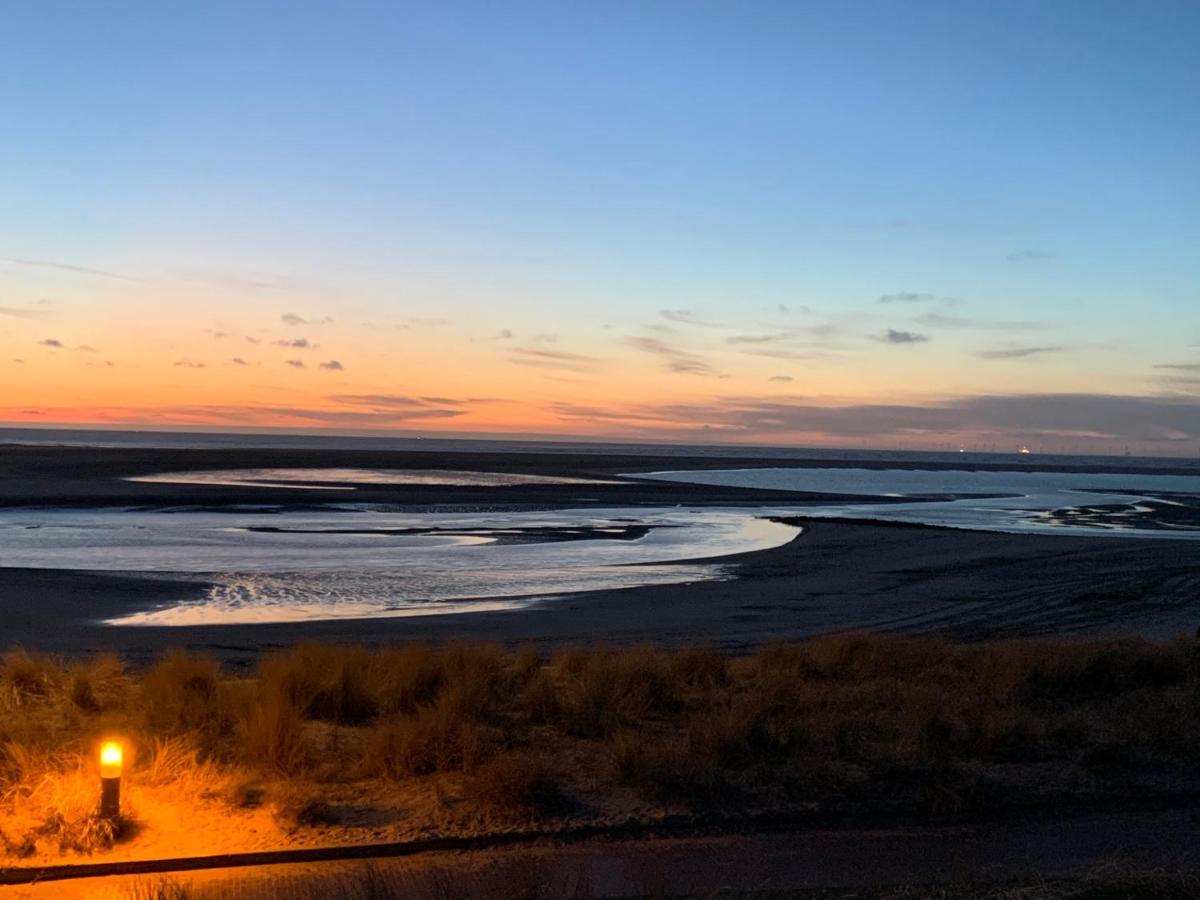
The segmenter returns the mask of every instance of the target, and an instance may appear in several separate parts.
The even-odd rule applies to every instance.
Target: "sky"
[[[438,2],[38,2],[5,9],[0,61],[0,423],[568,436],[667,441],[1108,452],[1200,454],[1200,5],[1193,0],[950,2]]]

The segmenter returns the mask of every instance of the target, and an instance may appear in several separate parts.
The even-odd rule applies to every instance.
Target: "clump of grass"
[[[555,657],[551,663],[558,680],[557,722],[567,733],[582,737],[609,737],[623,726],[672,711],[678,706],[678,699],[666,655],[649,647],[634,647],[618,651],[600,647],[589,652],[571,651]]]
[[[142,677],[141,704],[148,726],[158,732],[174,733],[197,732],[215,735],[227,732],[232,721],[231,711],[221,688],[221,672],[218,663],[210,657],[179,650],[170,650]]]
[[[544,814],[564,808],[567,802],[561,779],[544,754],[530,749],[506,752],[479,768],[467,783],[467,797],[491,808],[507,812]]]
[[[377,674],[371,654],[363,648],[304,643],[284,653],[270,657],[261,664],[258,678],[261,685],[308,718],[347,724],[359,723],[375,716],[379,711]]]
[[[4,698],[10,706],[20,706],[34,699],[47,697],[56,676],[56,667],[53,662],[45,658],[31,655],[23,649],[17,648],[4,654],[2,667],[0,667],[0,687],[3,691]]]
[[[497,733],[463,716],[451,697],[437,706],[424,708],[415,713],[383,720],[371,729],[367,737],[359,770],[365,775],[395,779],[445,772],[469,772],[492,755],[499,741]]]
[[[257,691],[239,691],[234,730],[239,759],[251,766],[285,775],[293,775],[303,771],[309,759],[304,723],[301,711],[287,694],[271,683],[257,685]]]
[[[128,704],[131,684],[125,665],[115,654],[103,654],[88,662],[72,665],[67,671],[69,683],[68,690],[71,702],[77,708],[86,713],[99,713],[122,709]]]

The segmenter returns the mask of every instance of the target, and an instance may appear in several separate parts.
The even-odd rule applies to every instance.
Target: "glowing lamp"
[[[121,744],[115,741],[108,741],[101,745],[100,754],[100,769],[102,778],[119,778],[122,773],[123,751]]]
[[[123,759],[123,747],[119,741],[106,741],[101,745],[99,758],[100,766],[101,783],[100,818],[114,822],[120,818],[120,787]]]

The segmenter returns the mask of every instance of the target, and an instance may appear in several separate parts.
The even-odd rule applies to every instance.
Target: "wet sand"
[[[1008,635],[1064,635],[1090,633],[1194,634],[1200,623],[1200,544],[1192,542],[988,533],[912,526],[813,520],[798,539],[775,549],[720,559],[738,575],[731,581],[655,586],[567,595],[522,610],[438,616],[268,624],[172,627],[113,627],[96,622],[163,602],[200,595],[205,585],[80,572],[0,568],[0,644],[71,654],[113,649],[139,659],[170,646],[189,646],[245,661],[268,649],[308,639],[369,643],[457,639],[549,643],[608,642],[709,643],[733,649],[846,629],[943,632],[972,639]],[[313,504],[311,492],[126,482],[123,476],[185,469],[313,466],[457,469],[580,476],[732,464],[727,460],[552,454],[437,454],[307,451],[210,451],[0,447],[0,505],[132,505],[220,507],[239,503]],[[321,501],[387,502],[411,509],[520,509],[583,506],[831,502],[835,497],[630,480],[618,485],[545,485],[482,489],[387,485],[321,496]]]
[[[851,628],[898,632],[942,632],[972,639],[998,636],[1139,633],[1159,637],[1194,633],[1200,622],[1200,572],[1195,545],[1189,542],[992,534],[902,525],[856,524],[821,520],[808,522],[804,534],[785,546],[721,560],[735,565],[738,577],[731,581],[644,587],[566,595],[520,610],[437,616],[267,624],[171,627],[121,627],[96,624],[95,619],[140,609],[156,600],[188,597],[205,589],[202,584],[163,583],[104,574],[22,569],[0,569],[2,643],[68,654],[110,648],[137,658],[150,656],[169,646],[185,646],[217,653],[231,660],[250,659],[262,651],[309,639],[375,644],[411,640],[491,640],[553,644],[597,641],[675,644],[708,643],[733,649]]]

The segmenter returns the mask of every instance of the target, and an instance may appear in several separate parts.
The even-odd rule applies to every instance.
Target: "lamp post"
[[[123,747],[118,741],[106,741],[101,745],[100,754],[101,794],[99,815],[101,819],[116,823],[120,816],[120,791],[123,757]]]

